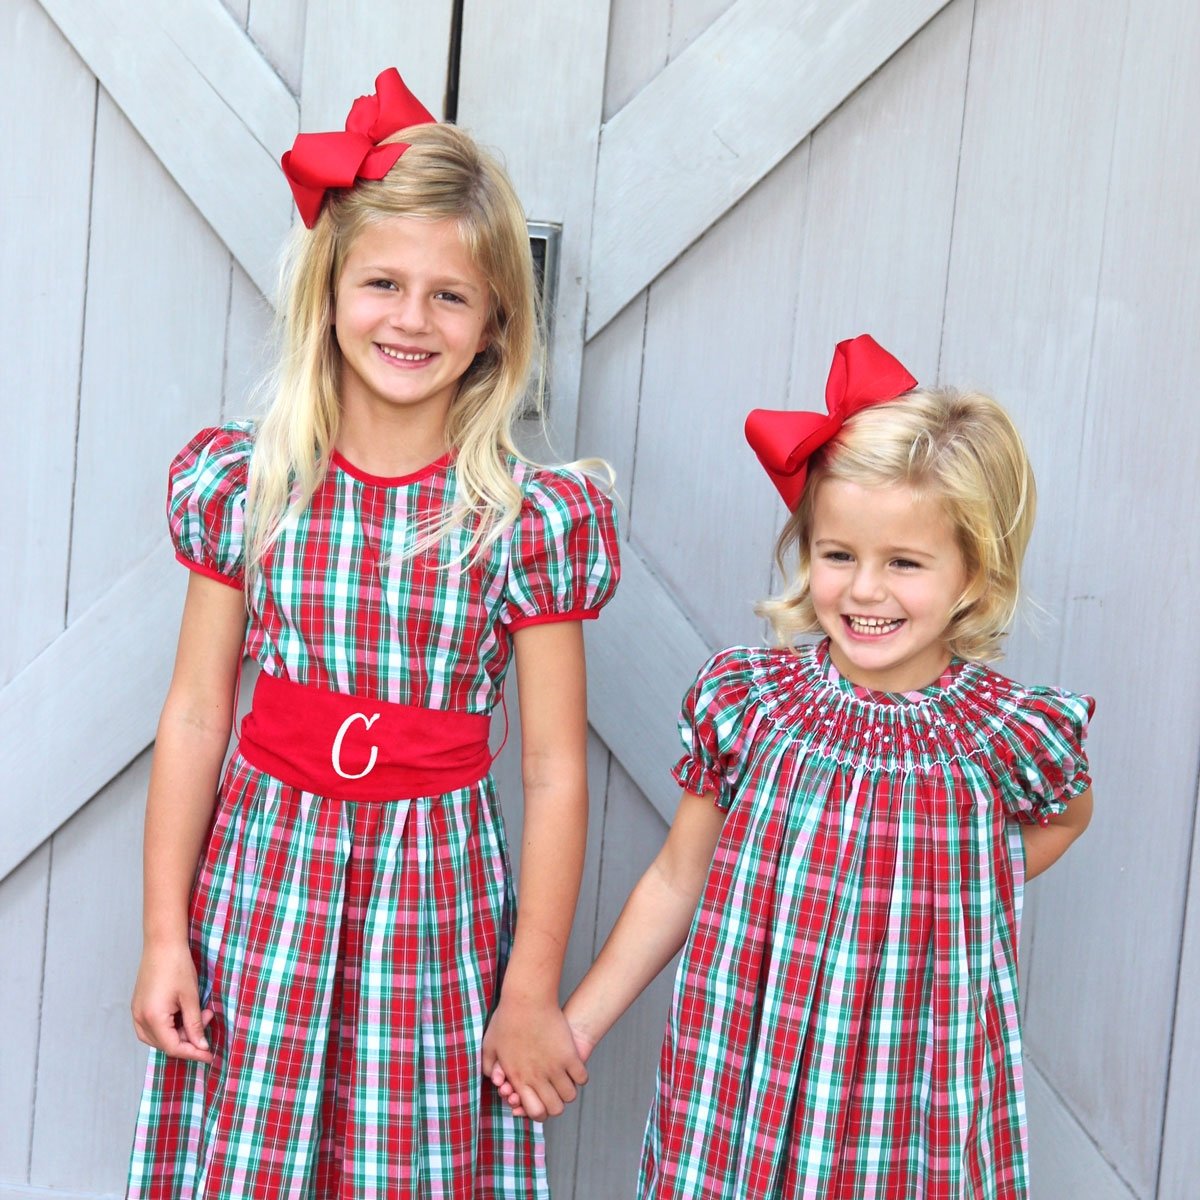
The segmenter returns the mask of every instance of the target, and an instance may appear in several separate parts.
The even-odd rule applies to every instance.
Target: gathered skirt
[[[332,801],[281,783],[235,756],[228,766],[191,901],[191,939],[202,1003],[216,1013],[207,1033],[215,1058],[210,1065],[189,1063],[152,1052],[135,1135],[128,1194],[131,1198],[270,1197],[419,1197],[435,1200],[548,1197],[541,1128],[512,1114],[481,1075],[481,1043],[510,944],[514,907],[503,825],[491,777],[444,796],[386,803]]]

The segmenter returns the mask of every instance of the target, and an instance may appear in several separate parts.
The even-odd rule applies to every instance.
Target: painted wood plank
[[[25,1182],[27,1178],[36,1090],[37,1047],[41,1020],[41,1003],[50,853],[48,845],[29,857],[18,870],[0,883],[0,961],[5,965],[0,974],[0,1005],[8,1032],[0,1051],[0,1179]]]
[[[1200,1177],[1200,1084],[1200,798],[1198,794],[1196,801],[1198,818],[1194,822],[1194,829],[1186,916],[1174,1015],[1170,1070],[1157,1196],[1161,1197],[1184,1196]]]
[[[305,42],[306,14],[306,0],[254,0],[248,11],[245,28],[292,93],[298,95],[300,91]]]
[[[1027,1060],[1025,1066],[1030,1143],[1031,1200],[1149,1200],[1151,1193],[1135,1193],[1104,1158],[1095,1143],[1066,1107],[1034,1063]],[[1163,1198],[1188,1195],[1185,1191],[1161,1193]]]
[[[67,1191],[60,1189],[51,1189],[21,1186],[0,1182],[0,1200],[118,1200],[123,1193],[124,1189],[120,1192]]]
[[[6,614],[4,638],[0,638],[0,685],[8,681],[51,642],[64,625],[80,352],[86,272],[92,144],[96,92],[94,80],[34,0],[15,0],[5,11],[6,33],[0,40],[0,109],[5,115],[5,154],[7,171],[3,208],[10,235],[0,238],[0,325],[5,343],[0,358],[0,438],[7,447],[21,446],[21,453],[9,454],[0,481],[0,560],[0,610]]]
[[[147,1051],[134,1037],[128,1004],[141,951],[139,846],[151,754],[147,751],[54,836],[46,940],[46,963],[38,1073],[38,1094],[29,1182],[44,1187],[114,1191],[123,1188]]]
[[[301,98],[302,128],[309,131],[341,129],[354,98],[372,91],[376,76],[387,67],[396,66],[416,96],[439,118],[443,115],[453,0],[425,0],[418,4],[405,4],[401,14],[393,0],[357,0],[349,6],[338,0],[307,0]]]
[[[607,121],[633,98],[668,62],[672,14],[672,6],[669,0],[610,0],[610,12],[603,112],[603,119]]]
[[[805,194],[796,201],[803,230],[787,397],[777,407],[823,411],[825,382],[834,345],[843,339],[868,331],[898,356],[920,380],[934,381],[938,365],[973,11],[971,0],[954,0],[812,134],[810,166]]]
[[[589,716],[595,730],[620,760],[624,769],[666,821],[673,815],[678,794],[668,770],[682,752],[674,724],[682,696],[711,650],[698,632],[680,618],[678,606],[635,549],[624,548],[622,581],[613,601],[606,608],[600,620],[586,624],[589,671]]]
[[[216,423],[220,413],[229,276],[227,252],[110,99],[102,95],[97,116],[92,238],[85,321],[68,620],[93,605],[120,574],[149,553],[165,533],[166,472],[171,459],[199,428]]]
[[[290,145],[297,129],[296,101],[219,0],[109,0],[102,7],[85,0],[41,0],[42,5],[193,203],[265,294],[273,289],[277,251],[291,223],[291,196],[278,165],[279,155]]]
[[[673,61],[699,36],[732,7],[734,0],[671,0],[669,56]]]
[[[762,627],[752,608],[767,592],[774,537],[787,514],[743,438],[745,412],[757,404],[782,408],[786,394],[802,224],[797,218],[797,197],[804,194],[809,149],[803,145],[662,275],[650,289],[637,434],[637,467],[629,495],[631,540],[711,647],[762,640]],[[702,659],[684,665],[693,674]]]
[[[654,1091],[654,1082],[675,971],[674,961],[659,975],[603,1041],[589,1064],[591,1079],[579,1103],[581,1114],[575,1200],[601,1200],[633,1194],[643,1130]],[[632,780],[618,768],[613,770],[604,830],[604,865],[597,926],[596,953],[607,936],[629,893],[660,848],[666,833],[661,814],[647,802]]]
[[[561,460],[589,450],[576,444],[577,417],[598,127],[602,109],[609,0],[585,4],[530,5],[519,0],[496,0],[486,5],[467,6],[464,21],[458,122],[486,144],[498,148],[530,219],[563,225],[553,340],[549,363],[550,396],[547,416],[550,448],[534,449],[535,455]]]
[[[797,145],[807,134],[946,4],[946,0],[856,0],[795,5],[783,0],[738,0],[605,126],[597,169],[595,226],[592,240],[587,336],[594,334]]]
[[[1200,714],[1200,631],[1192,613],[1200,565],[1192,523],[1179,515],[1200,512],[1200,476],[1196,469],[1193,392],[1200,369],[1200,345],[1194,335],[1200,304],[1200,281],[1192,267],[1200,254],[1196,199],[1200,192],[1200,159],[1176,152],[1176,114],[1200,108],[1200,8],[1186,0],[1173,0],[1128,20],[1114,133],[1111,182],[1104,198],[1105,220],[1081,451],[1077,517],[1067,594],[1072,599],[1063,628],[1063,681],[1099,696],[1092,749],[1097,781],[1098,817],[1083,844],[1048,876],[1038,912],[1057,924],[1076,912],[1069,933],[1043,951],[1045,932],[1039,920],[1028,1019],[1031,1045],[1039,1064],[1136,1193],[1153,1194],[1158,1169],[1195,800]],[[1063,59],[1071,49],[1065,31],[1063,41],[1042,52]],[[1062,1021],[1062,1005],[1071,1004],[1071,1021]]]
[[[225,360],[221,408],[223,419],[245,416],[258,409],[257,390],[265,379],[273,363],[272,331],[274,315],[271,306],[236,262],[231,262],[230,270],[228,317],[226,325]]]
[[[0,692],[0,778],[5,780],[5,796],[19,798],[20,803],[7,802],[0,839],[0,877],[1,881],[152,741],[160,707],[168,686],[187,572],[175,562],[166,538],[149,555],[117,582],[94,607],[79,616],[56,641]]]

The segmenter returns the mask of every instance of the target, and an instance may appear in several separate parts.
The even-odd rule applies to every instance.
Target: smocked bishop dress
[[[293,788],[253,768],[236,752],[226,770],[192,899],[191,935],[203,1003],[214,1007],[212,1066],[198,1066],[152,1054],[136,1132],[129,1187],[131,1197],[420,1197],[424,1199],[548,1196],[539,1127],[512,1116],[481,1077],[481,1040],[512,930],[513,901],[502,820],[491,776],[448,794],[394,802],[341,802]],[[513,476],[526,497],[517,525],[475,567],[452,561],[466,538],[455,533],[431,552],[399,562],[413,528],[442,513],[455,496],[455,466],[446,458],[399,480],[368,476],[337,456],[305,513],[285,526],[253,594],[245,647],[265,672],[304,685],[412,705],[486,714],[495,703],[511,655],[513,630],[532,621],[590,617],[611,596],[619,573],[611,506],[582,475],[513,463]],[[178,555],[189,567],[240,587],[243,568],[242,520],[253,426],[236,423],[198,434],[171,466],[168,512]]]
[[[1024,862],[1019,823],[1046,820],[1090,784],[1082,743],[1092,699],[1048,688],[1022,687],[978,664],[956,660],[933,686],[910,694],[872,693],[839,676],[824,645],[792,651],[734,648],[711,659],[686,697],[680,726],[686,752],[674,772],[684,789],[713,794],[728,812],[707,884],[681,960],[643,1149],[639,1196],[675,1200],[1025,1200],[1027,1176],[1016,960]]]

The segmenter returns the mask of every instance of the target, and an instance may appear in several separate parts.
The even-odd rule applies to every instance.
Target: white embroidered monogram
[[[359,712],[347,717],[340,726],[333,742],[331,753],[331,760],[334,771],[342,778],[350,780],[363,778],[373,770],[378,758],[378,747],[372,744],[367,764],[362,770],[356,773],[350,773],[343,770],[341,763],[341,750],[344,738],[353,722],[361,721],[368,731],[381,715],[377,712],[369,718],[363,713]]]

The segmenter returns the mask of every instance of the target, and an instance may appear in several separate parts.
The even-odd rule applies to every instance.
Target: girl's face
[[[342,357],[339,399],[348,418],[360,412],[387,416],[399,409],[413,417],[445,418],[462,377],[477,353],[485,349],[489,302],[488,283],[467,254],[453,220],[429,220],[394,216],[368,225],[352,244],[335,286],[334,327]]]
[[[955,607],[970,580],[952,524],[936,498],[916,497],[907,486],[864,487],[846,481],[823,479],[816,487],[810,545],[810,593],[818,620],[829,637],[833,662],[839,672],[854,683],[878,691],[912,691],[932,684],[948,665],[951,655],[944,638]]]

